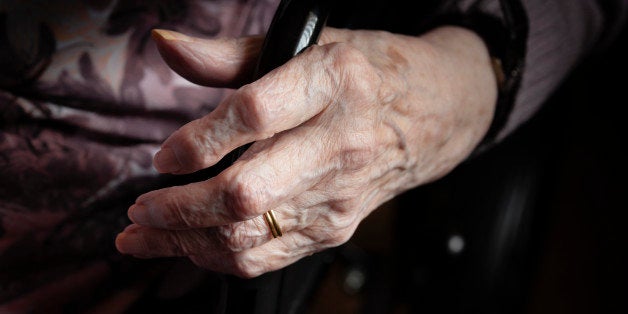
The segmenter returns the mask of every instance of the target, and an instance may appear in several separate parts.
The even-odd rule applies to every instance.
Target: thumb
[[[173,70],[186,79],[196,84],[215,87],[238,87],[246,83],[250,80],[255,63],[263,42],[263,37],[259,36],[252,37],[209,39],[198,38],[167,30],[155,29],[152,32],[152,37],[155,42],[162,57]]]

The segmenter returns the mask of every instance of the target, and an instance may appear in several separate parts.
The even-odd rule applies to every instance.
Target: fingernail
[[[175,154],[173,150],[167,147],[165,147],[158,151],[154,157],[153,162],[154,165],[157,170],[162,173],[172,173],[177,172],[181,169],[181,165]]]
[[[147,225],[149,224],[151,219],[150,214],[148,210],[149,209],[144,206],[143,206],[135,204],[130,207],[128,211],[128,215],[132,222],[139,225]],[[127,227],[128,228],[131,226]]]
[[[159,38],[164,40],[168,40],[172,41],[173,40],[187,42],[194,42],[193,38],[178,32],[168,30],[158,29],[153,29],[151,33],[154,38]]]

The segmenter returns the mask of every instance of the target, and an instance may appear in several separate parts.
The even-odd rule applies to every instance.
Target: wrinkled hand
[[[320,45],[311,47],[256,82],[239,87],[250,75],[262,42],[260,37],[232,39],[199,39],[172,32],[156,31],[153,36],[166,62],[182,76],[198,84],[220,87],[238,87],[211,113],[182,127],[166,140],[154,160],[155,167],[162,173],[184,174],[212,166],[229,152],[246,143],[255,142],[238,161],[218,175],[205,181],[150,192],[139,197],[127,213],[134,223],[118,236],[115,243],[121,252],[141,257],[186,256],[201,267],[245,277],[253,277],[288,265],[305,256],[344,243],[351,237],[361,220],[381,204],[406,190],[442,177],[467,157],[484,135],[491,121],[496,97],[496,85],[486,47],[475,34],[462,28],[442,27],[420,37],[401,36],[384,32],[339,30],[327,27],[321,36]],[[274,240],[262,215],[273,208],[284,235]]]

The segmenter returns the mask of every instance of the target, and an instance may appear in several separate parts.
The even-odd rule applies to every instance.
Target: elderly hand
[[[127,212],[133,223],[118,236],[116,244],[120,252],[142,257],[187,256],[198,266],[243,277],[253,277],[288,265],[307,255],[344,243],[351,237],[361,220],[383,203],[404,191],[444,176],[468,156],[485,134],[491,121],[496,100],[496,84],[487,50],[480,38],[470,31],[456,27],[441,27],[419,37],[404,36],[378,31],[354,31],[329,28],[324,29],[319,46],[313,46],[255,82],[239,87],[250,75],[262,42],[260,37],[229,39],[199,39],[168,31],[154,31],[154,38],[166,62],[182,76],[196,83],[216,87],[238,87],[209,115],[186,124],[167,139],[154,159],[154,166],[162,173],[184,174],[212,166],[229,152],[246,143],[255,142],[238,161],[218,175],[205,181],[153,191],[139,197]],[[273,209],[283,232],[283,237],[274,238],[262,214]]]

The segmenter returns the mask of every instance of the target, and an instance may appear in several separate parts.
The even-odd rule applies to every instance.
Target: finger
[[[163,59],[172,69],[185,78],[197,84],[216,87],[237,87],[250,80],[255,63],[263,42],[263,37],[259,36],[244,37],[240,38],[206,39],[192,37],[174,31],[155,29],[152,33],[152,37]]]
[[[191,255],[190,258],[196,265],[219,272],[232,274],[244,278],[253,278],[265,273],[283,268],[299,260],[316,252],[323,250],[327,246],[314,242],[310,237],[298,232],[293,232],[282,237],[253,248],[238,252],[231,252],[223,254],[205,254]]]
[[[264,36],[251,36],[236,38],[200,38],[186,35],[175,31],[160,29],[155,29],[150,33],[163,59],[172,69],[185,78],[197,84],[216,87],[238,87],[252,79],[252,73],[263,44]],[[328,27],[322,33],[320,39],[321,44],[333,42],[348,37],[342,30],[338,30]]]
[[[322,129],[312,130],[308,127],[302,127],[262,142],[257,143],[251,147],[253,159],[247,155],[217,176],[205,181],[153,191],[139,197],[128,213],[130,219],[137,224],[168,229],[183,229],[212,227],[247,220],[260,215],[271,209],[276,209],[282,206],[291,206],[302,209],[326,202],[328,196],[317,191],[305,192],[334,170],[334,164],[330,162],[329,143],[318,133],[325,133]]]
[[[250,223],[246,223],[246,228],[242,228],[245,223],[240,223],[225,229],[219,227],[187,230],[168,230],[132,225],[119,234],[116,239],[116,248],[122,253],[145,258],[164,257],[187,256],[197,254],[223,254],[229,252],[236,252],[269,242],[272,238],[264,220],[260,218],[252,219]]]
[[[278,133],[298,126],[324,110],[335,98],[339,85],[344,83],[340,77],[342,73],[328,70],[340,63],[337,59],[346,57],[346,53],[339,52],[337,46],[311,48],[289,61],[286,65],[271,72],[256,82],[244,86],[230,95],[211,114],[187,124],[174,133],[163,143],[162,148],[155,156],[154,163],[157,170],[164,173],[188,173],[208,167],[216,163],[228,153],[238,147],[250,142],[266,139]]]
[[[211,229],[204,229],[182,230],[173,231],[146,227],[134,224],[128,227],[116,237],[115,244],[118,251],[122,253],[144,258],[164,257],[187,256],[191,254],[197,254],[201,252],[210,253],[224,253],[226,251],[214,235]]]
[[[325,249],[342,245],[350,239],[361,220],[354,220],[349,224],[340,228],[328,225],[306,228],[298,231],[290,232],[282,237],[259,246],[237,252],[231,252],[219,255],[207,254],[190,255],[190,259],[198,266],[246,278],[256,277],[264,273],[284,268],[300,259]],[[320,211],[329,211],[329,208],[325,208]]]
[[[122,253],[144,258],[164,257],[187,256],[192,252],[217,252],[219,248],[216,242],[211,239],[207,229],[200,229],[180,231],[171,231],[141,226],[133,223],[117,236],[115,240],[115,244],[118,251]]]
[[[275,238],[272,233],[268,222],[262,215],[249,220],[210,228],[179,230],[170,230],[148,227],[135,224],[131,225],[118,235],[116,239],[116,246],[120,252],[141,257],[156,257],[187,256],[207,252],[216,253],[237,252],[259,246]],[[301,230],[311,224],[314,219],[312,212],[320,212],[321,207],[304,210],[289,209],[285,206],[280,210],[274,210],[276,220],[281,229],[283,234]]]
[[[284,267],[320,249],[322,247],[314,242],[309,238],[298,233],[291,233],[262,245],[239,251],[222,250],[214,245],[217,243],[210,240],[211,235],[207,236],[203,231],[173,231],[154,229],[136,226],[128,228],[116,238],[116,247],[121,253],[131,255],[140,258],[175,257],[188,256],[197,266],[223,273],[228,273],[247,278],[255,277],[263,273]]]

